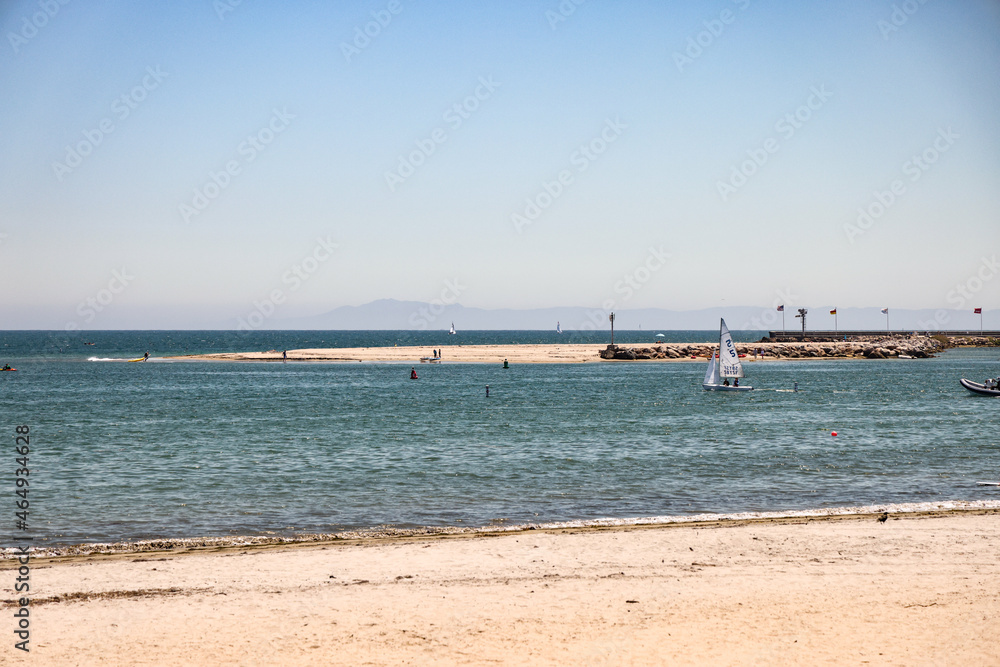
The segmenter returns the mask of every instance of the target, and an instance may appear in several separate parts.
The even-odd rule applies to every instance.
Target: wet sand
[[[626,526],[507,531],[488,534],[331,541],[284,546],[183,548],[106,556],[85,555],[32,561],[32,661],[41,664],[609,664],[1000,664],[996,619],[1000,616],[1000,514],[995,502],[990,510],[892,513],[883,524],[875,514],[718,521],[652,527]],[[0,576],[11,578],[13,561],[0,562]],[[12,641],[3,653],[13,658]]]

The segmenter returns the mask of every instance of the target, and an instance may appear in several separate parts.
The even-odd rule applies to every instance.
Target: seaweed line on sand
[[[347,540],[365,540],[452,535],[484,535],[519,532],[527,530],[549,530],[671,525],[716,522],[826,518],[830,517],[875,515],[887,512],[891,514],[914,514],[932,512],[1000,510],[1000,500],[983,500],[972,501],[950,500],[919,503],[885,504],[785,511],[722,513],[624,518],[610,518],[539,523],[471,527],[431,526],[408,528],[385,526],[331,533],[300,534],[287,536],[236,536],[157,539],[58,546],[31,547],[28,553],[35,558],[120,554],[195,549],[245,547],[301,544]],[[0,549],[0,561],[14,559],[24,554],[19,548]]]

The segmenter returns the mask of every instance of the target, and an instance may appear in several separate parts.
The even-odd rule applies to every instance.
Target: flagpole
[[[834,309],[835,321],[835,332],[839,332],[838,319],[838,313],[836,308]]]

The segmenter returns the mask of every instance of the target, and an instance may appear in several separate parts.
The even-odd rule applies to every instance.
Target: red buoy
[[[838,435],[836,431],[832,431],[830,435],[836,437]]]

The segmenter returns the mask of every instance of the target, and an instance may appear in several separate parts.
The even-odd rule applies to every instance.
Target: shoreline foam
[[[669,515],[625,518],[611,518],[503,525],[465,526],[427,526],[408,528],[382,526],[331,533],[312,533],[280,536],[254,535],[149,539],[145,540],[32,547],[29,552],[33,559],[56,559],[161,552],[176,554],[209,549],[214,551],[266,547],[294,547],[327,543],[371,543],[418,538],[466,537],[473,538],[532,531],[552,532],[673,527],[741,525],[751,523],[777,523],[801,520],[833,520],[869,517],[887,512],[891,515],[928,516],[971,513],[975,514],[1000,512],[1000,500],[947,500],[920,503],[882,504],[780,511],[754,511],[731,513],[704,513],[692,515]],[[8,562],[13,563],[21,551],[13,547],[0,549],[0,569],[5,569]]]

